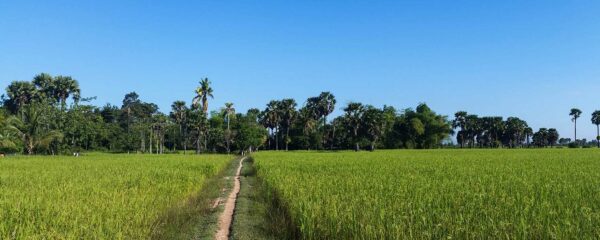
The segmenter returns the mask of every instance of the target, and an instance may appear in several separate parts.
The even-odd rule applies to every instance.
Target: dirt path
[[[219,228],[215,236],[215,240],[225,240],[229,238],[230,230],[232,223],[234,211],[238,194],[240,190],[240,175],[242,167],[242,164],[246,157],[241,157],[238,168],[235,175],[233,188],[227,199],[225,204],[223,213],[219,216]]]

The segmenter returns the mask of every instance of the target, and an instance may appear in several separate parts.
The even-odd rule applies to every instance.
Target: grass
[[[77,158],[71,157],[13,157],[0,159],[0,239],[138,239],[162,236],[175,224],[179,224],[190,219],[182,218],[191,211],[187,207],[203,201],[199,194],[210,178],[219,174],[228,166],[232,157],[223,155],[161,155],[94,154]]]
[[[288,212],[290,220],[299,231],[302,239],[428,239],[432,238],[485,239],[491,238],[512,239],[600,239],[600,152],[596,149],[522,149],[513,150],[397,150],[370,152],[348,152],[326,153],[298,152],[261,152],[254,155],[258,176],[264,183],[266,191],[277,197],[282,205]]]
[[[292,234],[298,232],[293,230],[294,227],[289,220],[286,210],[278,205],[278,198],[273,197],[267,192],[261,179],[256,177],[256,172],[252,157],[244,161],[240,179],[241,184],[241,188],[237,198],[236,207],[234,214],[231,236],[231,239],[244,240],[265,239],[263,240],[274,239],[292,239],[296,237]]]

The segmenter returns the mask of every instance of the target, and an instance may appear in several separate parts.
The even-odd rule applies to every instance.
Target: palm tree
[[[284,99],[280,101],[279,100],[279,104],[278,109],[280,113],[281,119],[283,124],[281,125],[285,128],[286,134],[286,135],[284,139],[285,143],[285,150],[288,151],[288,147],[289,143],[291,140],[289,136],[289,133],[292,123],[295,119],[297,114],[296,113],[296,107],[297,105],[294,99]]]
[[[279,150],[278,146],[279,146],[278,138],[280,127],[281,120],[281,116],[279,108],[281,106],[280,101],[271,100],[267,105],[265,112],[266,121],[268,122],[271,127],[272,131],[275,136],[275,140],[276,150]]]
[[[200,86],[195,90],[196,96],[193,100],[193,106],[198,107],[198,103],[201,102],[202,106],[202,111],[206,114],[207,114],[208,108],[208,98],[214,98],[213,94],[213,90],[211,86],[210,87],[211,82],[207,79],[209,78],[205,78],[200,80]]]
[[[235,104],[228,102],[230,103],[225,103],[225,108],[223,109],[223,113],[227,123],[227,131],[225,134],[226,146],[228,154],[230,153],[231,135],[230,127],[230,123],[231,115],[234,114],[235,114],[235,108],[232,106]]]
[[[576,108],[572,108],[569,115],[573,118],[571,119],[574,123],[574,141],[577,142],[577,120],[580,116],[582,113],[582,111]]]
[[[592,124],[596,125],[597,127],[597,135],[596,137],[598,148],[600,148],[600,110],[597,110],[592,113],[592,119],[591,117]]]
[[[61,111],[64,111],[68,97],[72,95],[73,99],[77,104],[80,98],[80,90],[78,82],[70,76],[56,76],[54,80],[54,92],[56,100],[61,103]]]
[[[360,150],[358,138],[358,133],[361,123],[364,112],[364,106],[360,103],[354,102],[350,102],[343,110],[345,111],[346,115],[346,122],[352,130],[353,136],[353,140],[355,144],[355,151],[359,151]]]
[[[530,127],[526,127],[525,129],[524,127],[524,131],[523,133],[525,134],[527,146],[529,147],[530,143],[530,139],[531,137],[534,133],[533,134],[533,129]]]
[[[38,104],[31,104],[22,109],[22,119],[14,118],[10,118],[9,129],[16,133],[21,139],[26,148],[27,154],[31,155],[35,153],[35,151],[41,148],[47,148],[53,141],[62,139],[63,135],[61,132],[47,129],[46,120],[45,121],[46,114],[42,111],[42,107]]]
[[[188,109],[185,102],[183,101],[175,101],[171,106],[172,111],[171,112],[171,118],[173,118],[175,122],[179,125],[179,132],[181,139],[180,139],[182,147],[184,148],[184,154],[186,154],[187,148],[185,129],[185,127],[187,119],[187,115]]]
[[[25,81],[13,81],[6,89],[7,94],[11,103],[14,104],[15,109],[13,109],[16,113],[20,109],[25,105],[33,101],[37,96],[37,91],[35,87],[31,82]]]
[[[461,148],[465,147],[464,146],[464,139],[466,132],[466,119],[467,115],[468,115],[466,111],[460,111],[455,113],[455,118],[452,123],[452,127],[455,129],[459,128],[461,129],[457,134],[457,140],[460,141]]]
[[[50,99],[55,100],[55,92],[54,94],[55,88],[55,80],[50,74],[46,73],[40,73],[33,78],[33,83],[38,89],[38,90],[43,97]]]
[[[322,92],[319,96],[319,112],[323,119],[323,131],[325,131],[325,127],[327,123],[327,116],[331,114],[335,109],[336,100],[334,95],[332,93],[328,92]],[[323,140],[325,144],[325,137],[323,137]],[[325,132],[322,133],[325,135]]]

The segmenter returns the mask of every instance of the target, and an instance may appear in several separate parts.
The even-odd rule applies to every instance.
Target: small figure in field
[[[79,152],[74,152],[73,155],[75,157],[79,157]]]
[[[0,153],[0,158],[6,157],[5,156],[5,154],[4,153]]]

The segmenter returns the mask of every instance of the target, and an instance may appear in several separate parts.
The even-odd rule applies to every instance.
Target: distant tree
[[[534,133],[532,138],[533,140],[533,144],[539,147],[544,147],[548,145],[548,129],[544,128],[540,128],[536,133]]]
[[[187,119],[187,114],[189,110],[186,105],[185,101],[175,101],[171,106],[171,111],[170,116],[173,120],[177,124],[179,128],[180,144],[184,151],[185,155],[187,150],[186,131]]]
[[[71,96],[73,96],[73,100],[77,103],[80,99],[80,90],[78,81],[69,76],[56,76],[54,82],[53,88],[56,100],[60,103],[61,111],[64,111],[66,107],[66,100]]]
[[[598,148],[600,148],[600,110],[597,110],[592,113],[592,119],[591,117],[592,124],[596,125],[597,129],[597,133],[596,140]]]
[[[553,128],[549,128],[547,134],[547,141],[550,146],[553,147],[556,143],[559,138],[559,134],[557,130]]]
[[[45,110],[45,105],[41,103],[31,103],[20,110],[22,118],[11,118],[9,125],[10,130],[16,133],[21,139],[26,149],[27,154],[31,155],[42,149],[47,149],[53,141],[62,139],[63,135],[60,131],[49,129],[47,124],[49,120]]]
[[[50,74],[46,73],[40,73],[34,77],[32,82],[38,90],[40,94],[41,95],[45,98],[54,100],[58,99],[55,93],[55,80]]]
[[[572,108],[569,115],[573,118],[571,119],[574,123],[574,140],[577,141],[577,120],[580,116],[582,113],[582,111],[576,108]]]
[[[460,128],[460,130],[457,134],[457,141],[460,145],[462,149],[464,146],[466,134],[467,115],[468,115],[466,111],[460,111],[455,113],[455,118],[452,123],[452,127],[455,129]]]
[[[199,154],[202,152],[202,140],[205,139],[206,130],[208,126],[208,122],[206,114],[200,109],[194,109],[189,112],[188,119],[188,128],[192,130],[195,134],[196,153]],[[206,146],[205,149],[206,151]]]
[[[19,111],[22,107],[31,102],[37,98],[38,93],[35,87],[31,82],[25,81],[13,81],[6,89],[7,94],[9,98],[6,102],[9,106],[8,107],[15,113]]]
[[[277,107],[280,116],[281,122],[280,126],[281,125],[285,130],[286,135],[284,139],[285,145],[285,150],[288,151],[288,146],[291,141],[291,139],[289,135],[290,133],[290,129],[292,125],[292,123],[296,118],[297,115],[296,108],[297,105],[294,99],[284,99],[280,101],[279,100],[279,105]]]
[[[346,122],[347,126],[352,129],[352,133],[354,145],[354,150],[359,151],[360,149],[358,135],[363,115],[365,110],[364,106],[360,103],[354,102],[350,102],[344,109]]]
[[[530,144],[530,138],[531,138],[533,134],[533,129],[531,127],[527,127],[524,129],[524,133],[526,138],[526,143],[528,147]]]
[[[231,117],[231,115],[235,114],[235,108],[233,107],[234,103],[225,103],[225,107],[223,111],[224,118],[227,124],[227,127],[226,132],[224,136],[226,141],[226,146],[227,152],[229,155],[230,151],[230,146],[232,138],[232,135],[230,127]]]
[[[565,145],[571,142],[571,139],[569,138],[560,138],[559,140],[559,144],[561,145]]]
[[[211,86],[210,87],[211,82],[207,79],[209,78],[205,78],[200,80],[200,85],[195,91],[196,95],[193,100],[193,106],[198,107],[200,102],[201,102],[202,110],[206,115],[208,112],[208,98],[214,98],[213,94],[213,90]]]
[[[266,108],[261,115],[262,117],[261,123],[266,127],[270,129],[271,134],[274,138],[275,144],[275,149],[279,151],[279,141],[278,137],[280,128],[281,118],[281,111],[278,109],[281,105],[280,101],[272,100],[268,103]]]
[[[370,143],[370,150],[373,151],[375,150],[377,142],[385,133],[386,127],[386,123],[384,113],[382,110],[377,108],[370,105],[367,105],[365,108],[362,121],[362,125],[364,125],[360,128],[364,131],[366,136]]]

